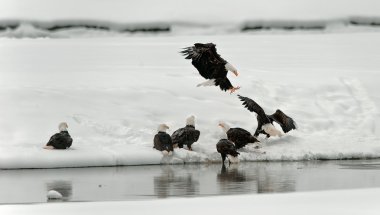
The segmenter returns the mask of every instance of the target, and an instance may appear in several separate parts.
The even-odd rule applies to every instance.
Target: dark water
[[[0,170],[0,203],[23,203],[48,202],[46,195],[49,190],[55,190],[61,193],[63,197],[60,201],[99,201],[122,200],[135,200],[180,197],[190,197],[240,194],[271,193],[360,188],[380,187],[380,160],[347,160],[345,161],[321,161],[299,162],[262,162],[242,163],[224,168],[221,164],[146,166],[111,167],[97,168],[38,169],[34,170]]]

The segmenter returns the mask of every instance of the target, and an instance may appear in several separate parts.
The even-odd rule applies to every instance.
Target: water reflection
[[[183,165],[133,166],[123,167],[83,168],[25,170],[0,170],[0,203],[23,203],[46,202],[48,190],[55,190],[64,195],[62,201],[96,201],[119,200],[132,200],[177,197],[212,196],[219,195],[307,191],[318,190],[345,189],[380,187],[380,160],[370,161],[321,161],[299,162],[258,162],[233,164],[228,167],[221,164]]]
[[[278,192],[291,192],[295,191],[296,178],[293,171],[294,167],[293,165],[288,165],[281,163],[259,163],[253,164],[233,164],[227,167],[222,165],[220,172],[217,176],[218,186],[219,184],[220,193],[225,194],[259,193]]]
[[[263,165],[257,167],[257,175],[259,176],[258,181],[258,193],[262,193],[285,192],[293,192],[296,190],[297,174],[297,168],[294,164],[278,162],[279,163],[275,163],[273,167],[270,165]]]
[[[199,194],[199,181],[193,179],[191,171],[189,171],[189,168],[185,167],[183,169],[179,169],[178,166],[164,166],[160,166],[162,173],[158,176],[154,176],[153,180],[154,186],[154,191],[158,198],[165,198],[171,196],[193,196]]]
[[[226,194],[249,193],[256,193],[257,191],[257,180],[258,179],[251,175],[249,176],[248,177],[245,171],[239,170],[239,165],[237,164],[232,164],[228,166],[228,168],[223,164],[222,166],[219,174],[217,174],[217,179],[220,193],[222,194]]]
[[[58,181],[54,181],[46,183],[46,193],[51,190],[54,190],[58,192],[62,195],[62,199],[48,199],[48,202],[65,201],[69,201],[72,195],[72,185],[71,181],[56,180]]]

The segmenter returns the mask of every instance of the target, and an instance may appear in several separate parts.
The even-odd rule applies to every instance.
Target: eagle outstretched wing
[[[206,79],[212,79],[225,78],[227,74],[227,70],[225,66],[228,62],[222,58],[216,51],[215,44],[211,43],[204,44],[200,43],[197,43],[190,47],[185,48],[181,53],[185,56],[185,59],[192,59],[192,63],[197,70],[199,71],[200,75]]]
[[[265,124],[270,123],[270,121],[266,114],[265,113],[262,107],[258,105],[255,101],[247,97],[244,97],[240,95],[238,95],[239,99],[243,102],[244,107],[248,109],[249,111],[254,112],[258,115],[258,121],[259,119],[260,123]]]
[[[297,128],[296,122],[290,117],[285,114],[280,110],[278,108],[274,114],[267,116],[270,118],[274,121],[278,123],[281,127],[284,132],[286,133],[292,130]]]

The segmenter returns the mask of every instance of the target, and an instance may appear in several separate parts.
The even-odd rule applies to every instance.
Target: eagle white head
[[[223,132],[227,132],[230,128],[230,126],[224,122],[222,121],[220,121],[218,125],[219,126],[225,131]]]
[[[186,119],[186,125],[190,125],[195,127],[195,116],[192,115]]]
[[[59,129],[59,131],[67,131],[68,126],[66,122],[61,122],[58,127]]]
[[[157,132],[166,132],[167,128],[168,129],[170,128],[165,124],[161,124],[159,125],[157,130],[159,131]]]

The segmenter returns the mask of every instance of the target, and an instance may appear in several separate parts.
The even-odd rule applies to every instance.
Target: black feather
[[[198,71],[201,76],[206,79],[215,79],[215,85],[220,87],[220,89],[225,91],[233,87],[227,77],[228,70],[224,66],[228,63],[217,53],[216,49],[215,44],[210,43],[204,44],[200,43],[196,43],[191,47],[187,47],[181,52],[185,57],[185,59],[191,59],[193,65]]]
[[[267,116],[271,119],[279,124],[284,132],[286,133],[292,130],[297,128],[295,121],[290,117],[288,116],[280,110],[278,108],[274,114]]]
[[[173,147],[172,140],[170,136],[170,135],[165,132],[158,132],[154,137],[154,144],[153,148],[154,148],[160,151],[164,151],[165,150],[169,152],[169,151],[173,151]]]
[[[231,155],[235,157],[237,157],[240,153],[236,151],[236,149],[234,143],[226,139],[220,139],[216,145],[217,150],[221,155],[223,164],[225,160],[225,159],[227,155]]]
[[[195,129],[193,126],[187,126],[182,128],[181,128],[173,132],[172,136],[171,136],[173,144],[178,144],[178,147],[182,149],[185,144],[191,150],[192,150],[191,146],[193,143],[198,141],[200,135],[200,131]]]
[[[270,115],[267,115],[261,107],[253,100],[247,97],[244,97],[240,95],[238,95],[239,99],[243,102],[243,106],[249,110],[249,111],[257,113],[257,117],[258,125],[254,135],[257,137],[261,132],[269,137],[269,133],[268,135],[262,128],[262,126],[269,123],[273,124],[273,121],[277,122],[281,127],[284,132],[286,133],[294,129],[297,129],[296,123],[292,118],[288,116],[280,110],[277,110],[274,114]]]
[[[235,144],[236,150],[245,146],[249,143],[252,143],[259,142],[251,133],[244,129],[240,128],[230,128],[226,133],[229,140],[235,143]]]
[[[73,140],[68,132],[69,131],[60,131],[62,132],[58,133],[55,134],[51,137],[46,145],[48,146],[52,146],[56,149],[65,149],[69,148],[72,144]]]
[[[249,111],[254,112],[257,114],[257,117],[260,122],[264,125],[265,124],[270,123],[270,120],[265,113],[262,107],[258,105],[255,101],[247,97],[244,97],[240,95],[238,95],[239,98],[242,102],[243,100],[243,106],[249,110]]]

